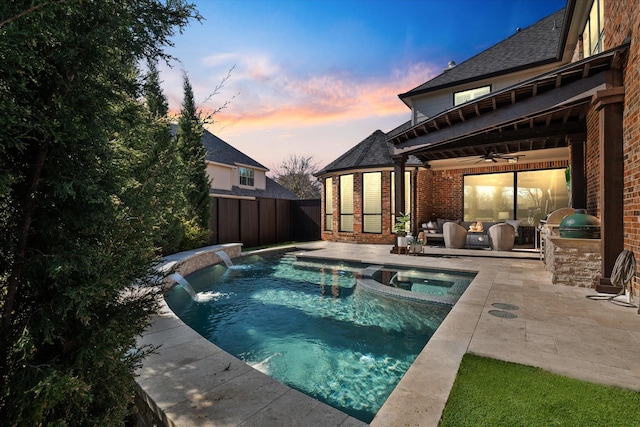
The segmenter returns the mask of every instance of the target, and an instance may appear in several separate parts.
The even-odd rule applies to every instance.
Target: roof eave
[[[547,59],[517,67],[498,71],[499,72],[489,73],[451,82],[428,88],[419,90],[412,90],[402,94],[398,94],[399,98],[409,106],[409,104],[404,100],[410,98],[420,95],[437,91],[443,89],[449,88],[487,79],[510,74],[529,69],[551,64],[560,60],[556,57],[552,57]]]

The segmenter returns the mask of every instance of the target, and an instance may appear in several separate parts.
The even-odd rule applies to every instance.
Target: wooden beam
[[[561,109],[569,107],[566,103],[590,102],[592,94],[605,83],[605,73],[598,73],[588,78],[575,81],[564,86],[521,101],[515,104],[502,107],[497,111],[479,116],[438,131],[414,139],[395,147],[395,153],[408,152],[435,144],[441,144],[483,133],[488,129],[495,128],[506,125],[526,116],[538,116],[545,112],[549,113],[555,109]]]
[[[461,120],[461,121],[465,121],[466,120],[462,111],[462,109],[458,109],[459,116]]]
[[[607,284],[618,256],[624,248],[624,228],[623,223],[624,207],[623,203],[624,187],[624,161],[623,138],[624,87],[597,92],[595,105],[599,115],[599,198],[601,229],[602,283]]]
[[[562,78],[562,74],[560,73],[558,73],[555,80],[555,87],[557,88],[561,86]]]

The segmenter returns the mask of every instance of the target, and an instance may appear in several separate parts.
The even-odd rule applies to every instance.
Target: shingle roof
[[[393,146],[387,142],[387,135],[379,129],[372,133],[372,134],[318,172],[313,175],[320,176],[329,172],[342,170],[368,168],[385,167],[393,166],[393,161],[391,156]],[[415,156],[410,156],[405,164],[412,165],[423,165]]]
[[[276,182],[268,177],[266,177],[266,189],[262,190],[258,189],[251,189],[234,186],[231,190],[212,189],[210,193],[217,195],[223,195],[246,197],[256,197],[267,198],[284,199],[295,200],[299,199],[297,195]]]
[[[448,69],[441,74],[417,87],[398,96],[402,99],[419,94],[483,78],[504,74],[558,60],[559,48],[564,17],[564,8],[530,26],[517,32],[508,38],[452,68]]]
[[[245,165],[254,167],[259,169],[268,170],[268,168],[246,155],[205,129],[204,130],[201,141],[206,150],[206,160],[227,165],[234,166],[238,163]],[[177,134],[178,126],[177,124],[170,124],[170,133],[175,136]]]
[[[207,152],[206,160],[229,165],[234,165],[237,163],[261,169],[268,170],[268,168],[241,152],[210,132],[205,130],[201,140]]]

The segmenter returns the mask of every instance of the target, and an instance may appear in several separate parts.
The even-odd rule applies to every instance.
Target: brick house
[[[382,198],[393,197],[393,202],[383,203],[382,224],[380,233],[366,233],[361,229],[365,216],[356,205],[362,201],[362,178],[353,173],[353,241],[393,242],[392,215],[394,206],[410,206],[414,227],[435,217],[461,219],[508,217],[532,225],[569,199],[573,207],[586,209],[601,220],[602,281],[609,277],[618,254],[624,249],[636,252],[640,247],[640,119],[639,81],[640,1],[567,0],[566,7],[464,62],[447,68],[442,74],[399,96],[411,111],[411,119],[386,135],[390,146],[394,172],[393,189],[383,189]],[[328,167],[319,176],[325,184],[323,202],[325,208],[322,238],[329,240],[348,240],[349,231],[337,229],[341,195],[339,181],[351,171]],[[491,207],[475,202],[487,188],[501,188]],[[568,166],[570,171],[570,189],[562,190],[562,181]],[[509,184],[491,184],[493,179],[504,178]],[[542,186],[534,182],[551,179]],[[416,168],[414,158],[422,164]]]

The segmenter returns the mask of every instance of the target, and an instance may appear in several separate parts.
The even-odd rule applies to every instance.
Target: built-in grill
[[[573,214],[565,216],[560,223],[559,229],[560,237],[565,238],[599,239],[601,237],[600,228],[600,221],[595,216],[589,215],[585,209],[576,209]]]

